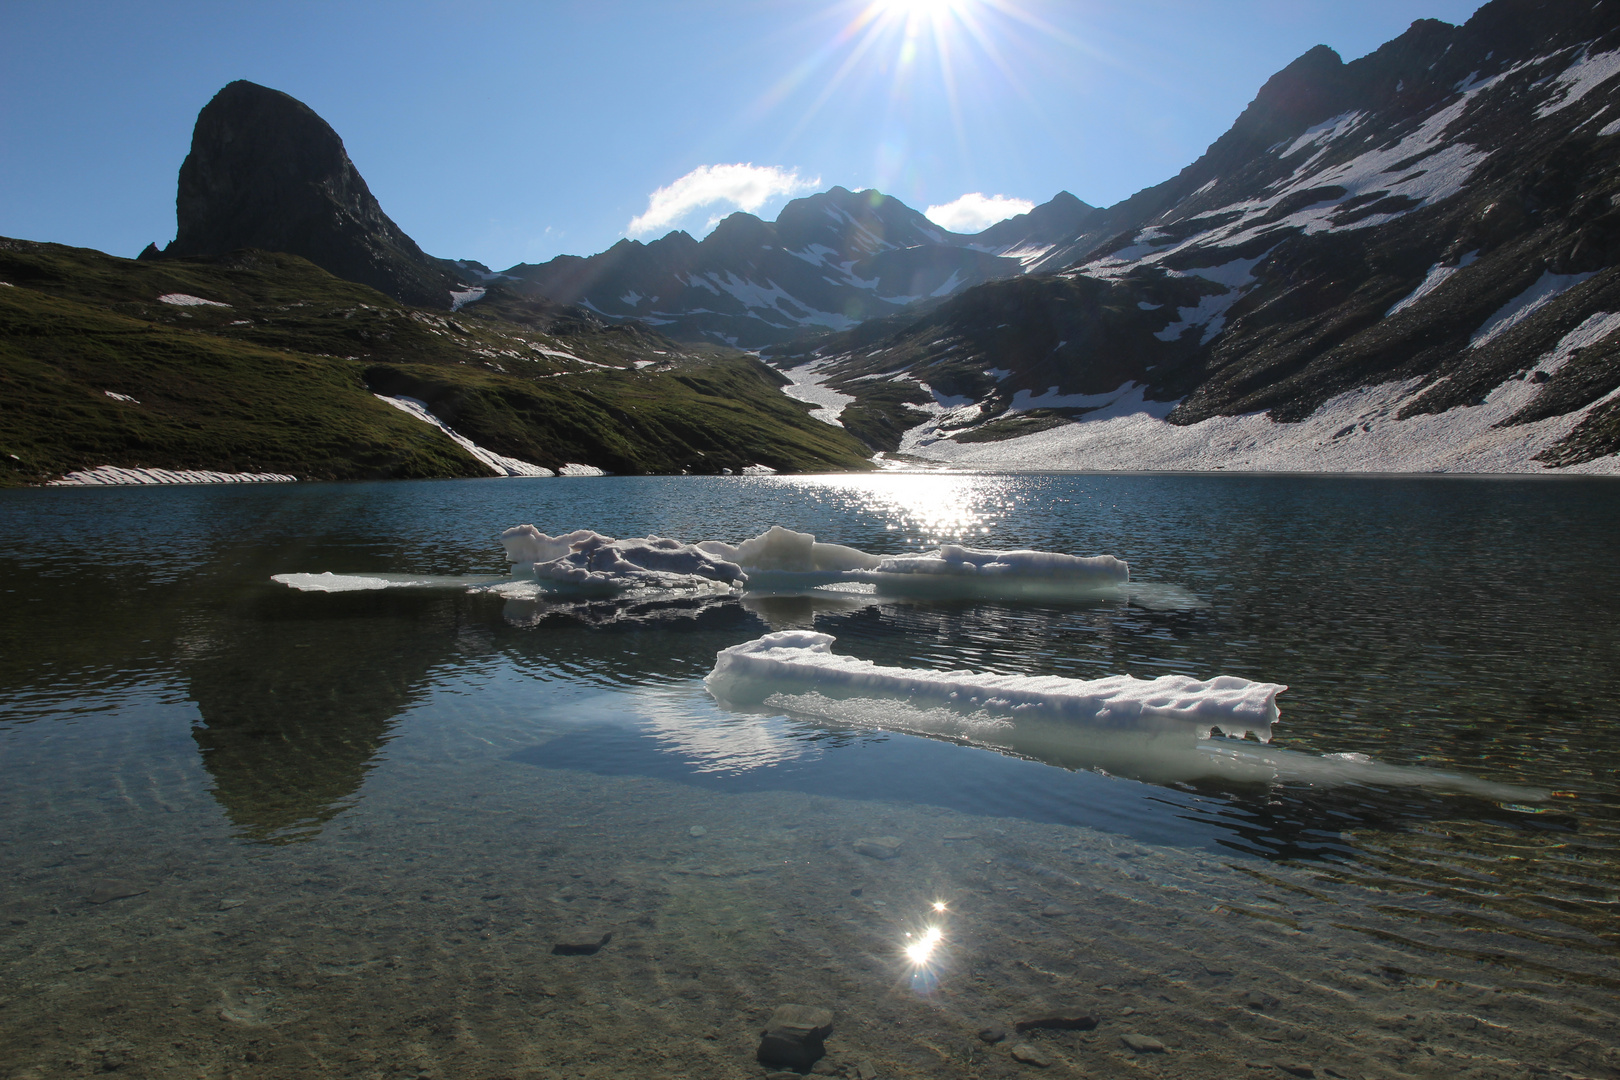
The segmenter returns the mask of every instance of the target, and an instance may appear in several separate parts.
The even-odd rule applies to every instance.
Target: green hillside
[[[490,471],[437,430],[377,399],[373,393],[416,396],[462,434],[490,450],[554,469],[572,461],[620,473],[718,472],[758,463],[785,471],[867,468],[866,448],[843,430],[809,418],[808,407],[782,396],[779,376],[748,354],[676,344],[640,325],[606,325],[585,312],[491,288],[485,298],[454,314],[410,308],[364,286],[339,280],[296,256],[250,251],[218,259],[126,260],[83,249],[0,238],[0,486],[45,482],[73,470],[102,466],[290,473],[304,479],[487,476]]]

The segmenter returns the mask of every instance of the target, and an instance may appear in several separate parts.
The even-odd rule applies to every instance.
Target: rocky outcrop
[[[223,88],[199,113],[191,146],[179,174],[176,239],[160,252],[162,256],[216,256],[247,247],[299,255],[339,277],[375,288],[403,302],[424,307],[449,308],[460,277],[452,265],[427,255],[384,212],[347,155],[340,136],[312,109],[284,93],[239,79]],[[154,246],[142,254],[148,258],[159,255]]]

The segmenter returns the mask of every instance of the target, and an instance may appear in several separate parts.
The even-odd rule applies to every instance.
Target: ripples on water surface
[[[1609,481],[1167,476],[893,476],[639,479],[12,492],[0,493],[0,870],[0,1059],[40,1078],[110,1067],[154,1075],[242,1069],[266,1075],[760,1075],[751,1050],[771,1005],[792,999],[839,1009],[830,1062],[853,1076],[863,1060],[885,1075],[999,1075],[1023,1068],[973,1032],[1047,1010],[1096,1010],[1095,1032],[1035,1032],[1041,1052],[1084,1069],[1224,1075],[1248,1062],[1334,1069],[1338,1075],[1620,1075],[1613,1039],[1619,875],[1620,487]],[[891,665],[1066,676],[1228,674],[1287,684],[1278,743],[1306,753],[1352,753],[1554,792],[1547,801],[1504,804],[1407,788],[1147,784],[916,738],[721,710],[700,685],[718,650],[775,629],[811,627],[838,637],[837,651]],[[734,541],[777,523],[882,554],[957,542],[1125,557],[1138,584],[1181,587],[1197,599],[1060,605],[908,602],[831,596],[534,604],[448,591],[298,594],[268,582],[281,572],[477,574],[504,570],[496,533],[516,524]],[[615,932],[593,957],[552,957],[551,942],[581,922]],[[900,946],[929,919],[943,926],[937,964],[914,972]],[[855,853],[860,838],[901,838],[892,861]],[[1119,1039],[1134,1032],[1161,1039],[1169,1054],[1136,1054]]]

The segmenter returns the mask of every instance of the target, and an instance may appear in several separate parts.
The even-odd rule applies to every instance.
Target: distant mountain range
[[[982,282],[1016,276],[1041,266],[1053,250],[1071,241],[1095,210],[1066,191],[1028,212],[969,236],[947,232],[898,200],[874,190],[857,192],[838,187],[788,204],[773,223],[742,212],[728,216],[701,242],[680,230],[647,244],[627,239],[590,258],[563,256],[539,265],[519,264],[496,277],[517,287],[619,319],[635,318],[680,339],[709,339],[744,348],[758,348],[802,338],[806,331],[849,329],[869,319],[896,314],[922,302],[947,297]]]

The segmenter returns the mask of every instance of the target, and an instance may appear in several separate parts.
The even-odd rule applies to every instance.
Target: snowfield
[[[1505,381],[1480,405],[1396,421],[1395,416],[1420,390],[1416,379],[1362,388],[1334,397],[1301,423],[1276,423],[1262,413],[1212,418],[1184,427],[1163,420],[1175,403],[1144,401],[1141,388],[1127,383],[1113,402],[1071,424],[1004,441],[965,444],[939,437],[936,420],[910,430],[902,442],[901,453],[954,467],[1019,471],[1094,470],[1337,472],[1555,473],[1620,475],[1620,457],[1612,456],[1566,468],[1550,469],[1532,458],[1573,430],[1592,410],[1620,396],[1620,389],[1575,413],[1511,427],[1492,427],[1530,403],[1539,385],[1530,377]],[[1574,350],[1620,327],[1620,313],[1591,317],[1538,362],[1537,370],[1556,371]],[[879,455],[885,467],[907,467]]]

